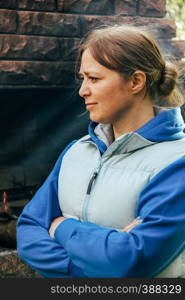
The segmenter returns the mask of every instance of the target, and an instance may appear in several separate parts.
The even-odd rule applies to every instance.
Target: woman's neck
[[[136,105],[125,112],[121,119],[118,120],[112,124],[113,128],[114,134],[115,139],[124,134],[127,133],[135,131],[141,127],[151,119],[155,116],[152,102],[149,100],[148,102],[145,98],[145,101],[139,103],[139,105]]]

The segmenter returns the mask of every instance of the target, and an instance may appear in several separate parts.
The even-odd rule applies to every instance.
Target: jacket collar
[[[182,117],[180,108],[175,108],[171,109],[163,110],[162,112],[158,111],[158,114],[148,122],[140,128],[134,132],[129,133],[123,135],[114,141],[113,140],[113,133],[112,128],[110,124],[99,124],[94,122],[90,122],[89,127],[89,137],[82,140],[86,141],[92,141],[96,144],[99,149],[101,153],[110,154],[116,150],[117,155],[119,153],[127,153],[132,152],[159,142],[176,140],[180,139],[185,138],[185,134],[183,131],[184,127],[184,122]]]

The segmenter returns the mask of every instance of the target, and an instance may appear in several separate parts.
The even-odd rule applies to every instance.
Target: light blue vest
[[[59,203],[64,217],[72,217],[84,221],[89,221],[105,227],[111,227],[120,230],[135,218],[135,213],[136,203],[142,190],[145,186],[158,172],[178,159],[185,156],[185,139],[157,143],[147,140],[138,134],[134,132],[124,136],[120,139],[114,141],[108,148],[102,156],[94,142],[91,141],[89,136],[85,136],[72,146],[65,155],[62,162],[62,166],[59,174],[58,191]],[[178,277],[185,273],[185,251],[169,266],[157,277]]]

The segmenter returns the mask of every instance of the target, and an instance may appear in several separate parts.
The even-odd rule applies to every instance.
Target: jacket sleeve
[[[185,186],[184,182],[185,172],[185,158],[182,158],[167,167],[154,176],[140,194],[136,211],[136,217],[138,216],[142,219],[142,223],[133,228],[130,232],[119,232],[112,229],[99,226],[89,222],[81,222],[72,218],[64,221],[58,226],[55,232],[55,239],[65,248],[74,264],[80,267],[86,276],[91,277],[155,277],[167,267],[185,248]]]
[[[24,207],[23,211],[18,220],[17,225],[17,248],[18,254],[23,261],[24,261],[34,269],[38,271],[43,277],[83,277],[84,275],[81,269],[74,265],[66,251],[58,242],[50,238],[48,231],[52,220],[58,216],[62,215],[58,202],[58,175],[63,157],[67,150],[72,146],[74,142],[68,145],[58,159],[52,171],[44,183],[29,203]]]

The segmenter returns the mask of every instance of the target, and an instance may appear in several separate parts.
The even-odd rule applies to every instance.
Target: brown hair
[[[83,52],[88,48],[95,59],[102,65],[121,74],[126,79],[138,69],[146,73],[146,91],[157,105],[166,106],[180,106],[184,103],[184,99],[178,87],[178,70],[176,66],[170,62],[166,62],[158,44],[147,32],[136,27],[121,25],[114,25],[101,28],[94,30],[83,39],[80,45],[77,63],[78,67],[80,63]]]

